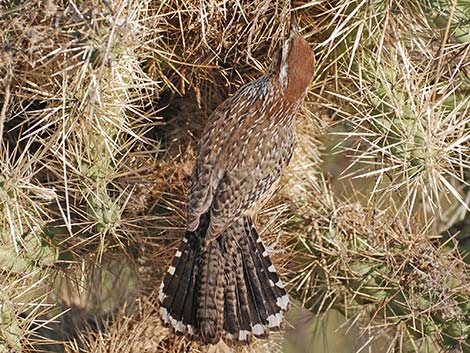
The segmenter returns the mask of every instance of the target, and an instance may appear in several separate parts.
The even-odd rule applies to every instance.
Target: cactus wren
[[[294,16],[292,16],[290,36],[276,54],[268,73],[242,87],[214,111],[199,144],[199,152],[192,175],[189,197],[187,231],[160,288],[159,300],[161,304],[160,312],[165,325],[172,327],[175,332],[205,344],[216,343],[221,339],[232,344],[248,344],[252,337],[267,337],[270,331],[280,329],[283,313],[288,308],[289,300],[283,285],[253,224],[252,217],[272,194],[276,184],[292,155],[295,141],[295,117],[313,76],[314,58],[308,42],[299,34]]]

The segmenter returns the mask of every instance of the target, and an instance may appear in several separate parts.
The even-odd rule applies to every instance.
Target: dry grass
[[[279,193],[257,220],[281,270],[290,280],[291,295],[305,308],[322,315],[331,307],[348,317],[343,327],[358,329],[361,336],[357,352],[469,352],[469,277],[467,252],[457,240],[454,227],[450,237],[441,237],[440,233],[468,215],[469,191],[469,8],[464,0],[422,1],[411,2],[350,0],[229,2],[224,0],[102,1],[76,2],[0,0],[0,272],[0,351],[117,352],[204,352],[208,350],[173,336],[159,324],[153,293],[184,229],[186,192],[194,154],[194,146],[211,111],[237,88],[265,71],[276,48],[285,36],[289,11],[296,7],[304,36],[314,45],[317,62],[314,80],[298,120],[299,144]],[[281,334],[240,351],[250,352],[283,351]],[[331,154],[322,154],[323,136],[336,124]],[[346,166],[343,171],[324,172],[324,159]],[[341,191],[332,189],[331,177],[340,177],[347,186]],[[217,346],[209,349],[223,351],[227,347]]]

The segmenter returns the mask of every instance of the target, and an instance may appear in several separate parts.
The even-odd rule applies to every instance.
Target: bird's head
[[[314,62],[313,52],[309,44],[300,34],[298,30],[298,26],[294,15],[292,13],[291,18],[291,26],[289,38],[284,43],[277,53],[272,63],[270,72],[273,79],[277,80],[283,90],[286,97],[291,100],[298,100],[304,95],[313,78]]]

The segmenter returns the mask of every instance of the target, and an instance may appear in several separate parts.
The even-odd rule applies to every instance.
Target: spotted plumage
[[[290,36],[274,59],[269,72],[265,75],[241,88],[213,112],[199,145],[199,152],[193,172],[189,196],[187,232],[162,283],[160,290],[161,315],[165,324],[173,328],[174,332],[203,343],[215,343],[222,339],[228,342],[247,344],[253,337],[266,337],[271,330],[279,329],[289,302],[285,289],[253,224],[252,218],[273,193],[283,170],[291,158],[295,141],[295,117],[313,75],[313,54],[309,45],[300,35],[293,22]]]

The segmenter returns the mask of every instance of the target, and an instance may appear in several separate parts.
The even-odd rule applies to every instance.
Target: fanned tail
[[[164,323],[179,334],[183,334],[189,338],[204,343],[216,343],[221,339],[238,344],[248,344],[253,337],[267,337],[271,331],[280,329],[283,318],[283,312],[287,310],[289,302],[287,294],[270,260],[267,252],[251,220],[247,217],[235,222],[216,239],[208,242],[204,238],[209,221],[206,215],[196,232],[187,232],[162,283],[160,290],[161,315]]]

